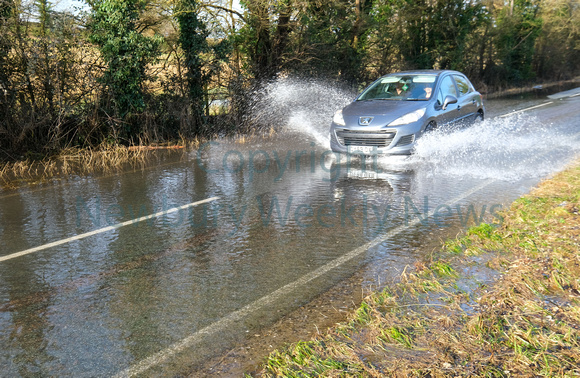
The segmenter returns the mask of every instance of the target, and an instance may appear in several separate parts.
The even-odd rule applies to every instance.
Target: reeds
[[[15,186],[20,182],[41,181],[49,178],[73,175],[83,175],[95,173],[105,173],[120,170],[127,168],[143,167],[152,153],[157,148],[140,148],[120,146],[111,146],[103,145],[97,148],[89,148],[85,149],[75,148],[64,149],[56,155],[40,160],[25,159],[20,161],[4,163],[0,168],[0,180],[4,186],[10,187]]]
[[[149,158],[157,151],[162,150],[172,152],[176,152],[196,150],[208,140],[220,140],[220,135],[214,135],[209,139],[198,137],[188,138],[180,134],[178,140],[172,143],[154,144],[147,144],[143,141],[133,146],[110,145],[104,143],[94,148],[68,148],[61,150],[58,154],[38,160],[26,158],[19,161],[0,163],[0,184],[5,187],[16,187],[19,183],[28,182],[42,181],[55,177],[61,177],[73,175],[84,175],[96,173],[108,173],[129,168],[133,169],[146,166]],[[276,131],[272,127],[266,132],[237,133],[231,136],[235,144],[245,144],[260,139],[276,136]]]

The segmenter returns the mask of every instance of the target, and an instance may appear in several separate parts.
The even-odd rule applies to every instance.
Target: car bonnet
[[[409,101],[387,100],[366,100],[364,101],[356,101],[350,104],[343,109],[343,116],[347,125],[359,125],[359,121],[360,117],[374,117],[368,126],[384,126],[398,118],[404,115],[419,109],[427,107],[432,102],[428,101]]]

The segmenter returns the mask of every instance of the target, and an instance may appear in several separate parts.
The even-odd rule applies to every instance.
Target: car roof
[[[383,76],[400,75],[404,75],[423,74],[427,74],[434,75],[438,76],[444,73],[451,73],[464,75],[460,73],[460,72],[452,70],[442,70],[428,69],[425,69],[421,70],[409,70],[407,71],[393,72]]]

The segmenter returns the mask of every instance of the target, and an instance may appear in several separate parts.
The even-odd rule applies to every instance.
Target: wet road
[[[488,119],[479,125],[451,133],[436,133],[423,139],[414,157],[382,158],[367,163],[338,161],[325,146],[326,114],[319,125],[303,121],[312,110],[298,107],[287,121],[289,128],[266,140],[217,141],[180,156],[170,156],[150,168],[121,175],[76,178],[0,192],[0,373],[4,376],[54,375],[65,376],[98,376],[178,373],[276,320],[364,266],[370,280],[388,276],[420,257],[421,246],[447,232],[484,220],[492,220],[500,208],[527,191],[542,178],[562,168],[577,153],[580,128],[580,96],[553,99],[488,101]],[[340,104],[327,108],[330,115]],[[518,113],[513,110],[535,107]]]

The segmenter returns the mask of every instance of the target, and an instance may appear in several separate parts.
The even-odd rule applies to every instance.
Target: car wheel
[[[484,119],[484,115],[482,111],[478,111],[475,116],[474,123],[478,123],[483,122]]]
[[[434,131],[437,127],[436,123],[433,121],[431,121],[425,128],[424,132],[430,132]]]

